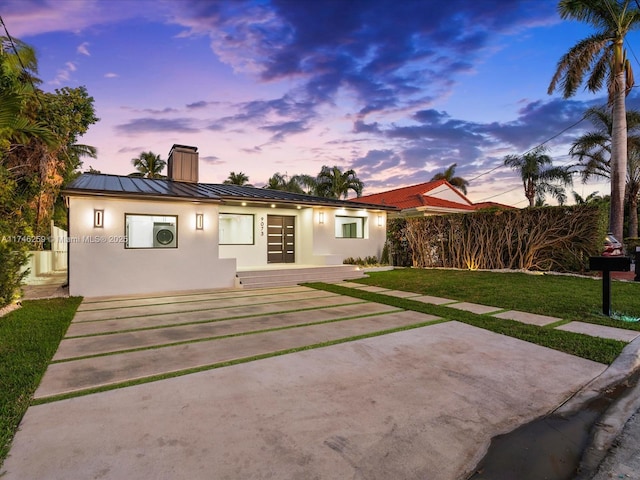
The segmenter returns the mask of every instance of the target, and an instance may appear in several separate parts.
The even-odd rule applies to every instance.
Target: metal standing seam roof
[[[63,194],[93,194],[119,196],[147,196],[175,198],[181,199],[218,201],[233,200],[267,203],[268,202],[281,202],[323,206],[328,206],[354,208],[369,208],[381,210],[398,210],[392,205],[387,206],[320,197],[283,191],[236,185],[214,184],[179,182],[166,179],[154,179],[103,174],[91,174],[85,173],[66,186],[63,190]]]

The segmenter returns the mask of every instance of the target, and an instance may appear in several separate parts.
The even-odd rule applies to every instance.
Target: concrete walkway
[[[453,321],[442,322],[436,317],[303,287],[284,289],[206,292],[184,295],[84,300],[37,392],[37,399],[53,399],[59,395],[169,374],[189,372],[202,367],[205,371],[29,407],[1,473],[3,479],[196,479],[279,478],[456,479],[468,474],[485,452],[491,438],[549,412],[606,369],[603,365]],[[304,351],[305,346],[363,335],[376,335],[401,326],[411,329]],[[303,351],[220,368],[226,362],[294,348]],[[420,298],[405,292],[388,291],[391,295]]]

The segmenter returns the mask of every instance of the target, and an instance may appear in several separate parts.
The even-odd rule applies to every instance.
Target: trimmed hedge
[[[584,272],[588,263],[588,257],[601,252],[607,225],[607,213],[602,207],[590,205],[578,205],[567,207],[547,207],[516,210],[483,210],[471,213],[398,219],[389,222],[388,241],[393,260],[411,259],[411,265],[417,267],[437,267],[471,269],[509,269],[574,272]]]

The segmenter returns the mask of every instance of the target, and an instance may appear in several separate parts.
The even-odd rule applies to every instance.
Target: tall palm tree
[[[611,179],[611,160],[613,117],[608,109],[600,107],[587,110],[585,117],[590,119],[597,130],[584,134],[574,141],[569,152],[573,157],[577,157],[580,162],[576,165],[580,170],[582,179],[585,183],[594,176]],[[625,177],[625,203],[628,207],[629,221],[628,226],[628,236],[634,238],[638,236],[638,194],[640,190],[640,111],[630,110],[626,112],[627,136],[627,171]]]
[[[253,186],[248,183],[249,182],[249,178],[246,174],[242,172],[237,172],[231,171],[227,179],[223,181],[223,184],[228,185],[249,186]]]
[[[623,45],[627,33],[640,26],[640,10],[637,3],[627,0],[560,0],[557,8],[562,19],[573,19],[588,23],[596,28],[596,33],[578,42],[561,58],[548,89],[549,94],[560,87],[565,98],[573,96],[586,78],[586,86],[589,91],[598,92],[606,81],[609,101],[613,111],[613,120],[611,154],[611,188],[610,229],[617,238],[622,238],[624,217],[625,178],[627,170],[627,156],[625,98],[634,84],[633,73]]]
[[[162,160],[159,155],[153,153],[150,151],[148,152],[143,152],[136,158],[132,159],[132,163],[137,171],[129,175],[132,176],[137,176],[149,178],[165,178],[165,176],[161,174],[166,165],[166,161]]]
[[[457,166],[457,163],[454,163],[447,168],[444,172],[440,172],[434,175],[431,179],[431,181],[440,180],[444,179],[450,184],[461,191],[466,195],[467,193],[467,187],[470,183],[465,179],[455,175],[455,170]]]
[[[364,184],[356,175],[355,171],[351,169],[342,172],[339,167],[335,166],[331,168],[327,166],[323,166],[317,178],[318,183],[317,190],[317,195],[329,198],[347,198],[350,189],[356,193],[357,197],[361,197]]]
[[[277,172],[269,178],[264,188],[268,189],[285,191],[295,193],[304,193],[303,189],[298,183],[295,177],[288,177],[288,175]]]
[[[305,194],[311,195],[315,195],[317,191],[318,183],[317,177],[311,175],[305,174],[301,174],[295,175],[292,178],[303,190]]]
[[[504,158],[504,165],[510,167],[519,173],[522,180],[526,198],[528,199],[530,208],[536,206],[536,200],[543,201],[546,193],[557,199],[561,205],[566,201],[563,185],[572,185],[572,180],[571,173],[568,167],[553,167],[551,156],[545,155],[545,147],[539,147],[520,156],[516,155],[509,155]]]

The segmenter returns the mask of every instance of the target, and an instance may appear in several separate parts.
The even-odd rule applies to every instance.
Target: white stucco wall
[[[346,209],[304,207],[300,209],[292,208],[269,208],[220,206],[220,213],[253,214],[255,219],[254,245],[220,245],[220,258],[236,258],[238,268],[264,267],[268,265],[267,258],[267,215],[295,216],[296,249],[295,263],[305,265],[340,265],[345,258],[352,257],[380,256],[386,239],[386,212],[371,212],[361,209]],[[366,218],[365,238],[336,238],[335,229],[335,215]],[[319,223],[319,212],[324,213],[324,224]],[[381,216],[382,225],[378,227],[378,216]]]
[[[317,256],[328,255],[327,264],[339,264],[346,258],[351,257],[355,258],[360,257],[373,256],[380,257],[386,238],[386,212],[380,212],[364,210],[346,209],[335,209],[326,208],[315,210],[313,222],[314,227],[313,254]],[[365,218],[365,238],[336,238],[336,232],[335,228],[336,216],[345,216]],[[319,213],[324,212],[324,224],[319,223]],[[377,225],[379,215],[381,224]]]
[[[118,199],[107,197],[78,197],[69,197],[70,230],[69,235],[69,282],[70,294],[88,297],[233,287],[235,283],[236,262],[232,259],[218,259],[218,208],[217,204],[186,202]],[[177,215],[178,219],[177,226],[178,248],[161,248],[127,249],[124,242],[125,230],[125,214]],[[93,209],[104,209],[104,228],[93,228]],[[204,230],[196,230],[195,224],[196,213],[204,213]]]

